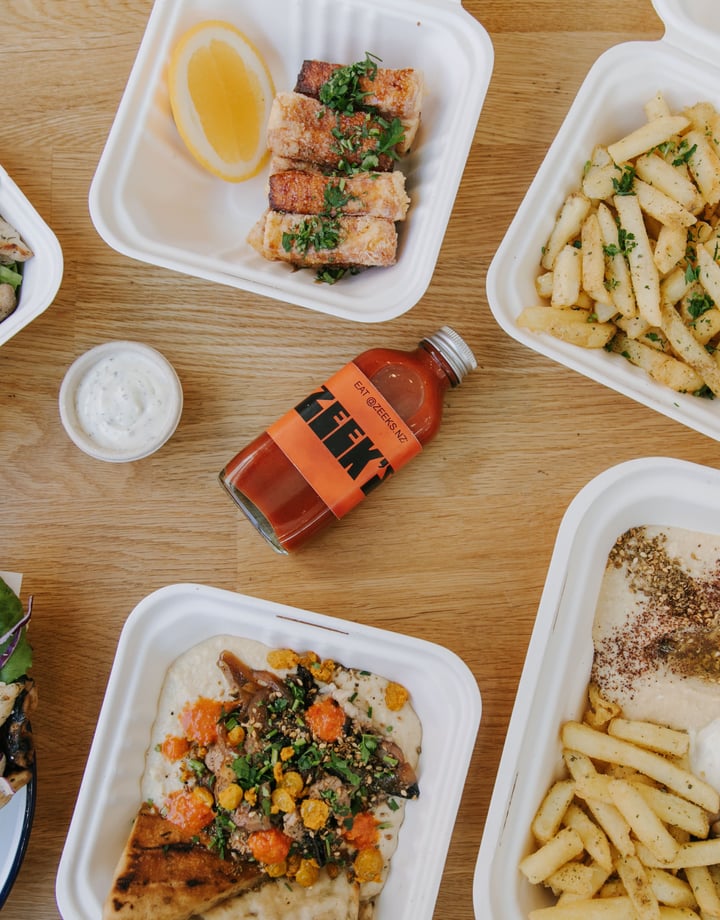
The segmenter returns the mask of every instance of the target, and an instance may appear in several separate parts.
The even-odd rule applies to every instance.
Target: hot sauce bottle
[[[419,452],[436,434],[441,423],[445,390],[459,385],[465,375],[477,366],[472,351],[459,334],[446,325],[434,334],[423,338],[412,352],[380,347],[361,353],[236,455],[220,473],[220,482],[260,533],[280,554],[295,550],[332,521],[339,519]]]

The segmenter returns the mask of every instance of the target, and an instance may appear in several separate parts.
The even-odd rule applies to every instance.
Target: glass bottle
[[[356,506],[366,495],[419,452],[436,434],[441,423],[445,390],[459,385],[465,375],[477,366],[472,351],[458,333],[446,325],[434,334],[423,338],[412,352],[380,347],[363,352],[237,454],[220,473],[220,482],[260,533],[280,554],[297,549],[318,531]]]

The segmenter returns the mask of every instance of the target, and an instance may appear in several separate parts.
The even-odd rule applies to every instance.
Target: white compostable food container
[[[408,802],[385,888],[377,898],[376,920],[431,920],[455,819],[481,717],[481,699],[476,680],[464,662],[449,650],[423,640],[197,584],[179,584],[160,589],[142,600],[129,616],[121,634],[117,652],[59,868],[56,887],[57,902],[64,920],[98,920],[141,798],[141,780],[162,684],[169,665],[184,651],[212,636],[230,635],[251,638],[270,647],[315,651],[322,659],[330,658],[346,666],[371,671],[405,685],[422,726],[422,748],[418,768],[419,798]]]
[[[0,853],[0,911],[8,898],[24,859],[31,832],[35,809],[37,785],[35,775],[35,765],[33,765],[33,776],[29,783],[22,787],[0,811],[0,839],[4,843]],[[23,575],[19,573],[0,571],[0,576],[19,597]]]
[[[89,192],[90,213],[97,230],[111,247],[133,258],[354,321],[373,322],[391,319],[407,311],[422,297],[432,277],[492,72],[493,46],[485,29],[455,0],[214,0],[211,11],[205,0],[157,0]],[[421,124],[412,152],[397,165],[405,174],[411,203],[407,220],[401,225],[397,264],[389,268],[369,270],[331,285],[317,283],[314,270],[295,271],[289,264],[264,260],[246,241],[246,235],[267,208],[267,168],[248,181],[230,184],[204,171],[187,152],[174,125],[168,98],[167,64],[171,49],[186,29],[206,19],[227,20],[240,29],[260,51],[271,73],[276,92],[292,90],[304,58],[348,64],[365,59],[366,51],[380,58],[382,67],[422,69],[426,85]]]
[[[0,165],[0,215],[16,229],[26,244],[35,254],[22,264],[23,279],[18,289],[18,304],[13,313],[0,323],[0,346],[7,341],[48,308],[55,298],[63,276],[64,261],[61,248],[56,236],[25,195],[4,169]]]
[[[609,552],[618,537],[631,527],[649,525],[676,527],[712,534],[720,534],[720,471],[687,462],[664,458],[644,458],[620,464],[599,475],[581,490],[565,513],[559,529],[517,693],[475,869],[473,894],[476,920],[527,920],[528,911],[553,903],[548,890],[530,884],[517,868],[520,862],[532,849],[531,822],[550,785],[564,774],[559,732],[564,722],[582,717],[593,657],[592,624]]]

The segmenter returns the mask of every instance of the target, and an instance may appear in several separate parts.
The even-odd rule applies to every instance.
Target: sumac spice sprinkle
[[[592,679],[609,691],[631,692],[635,680],[662,665],[681,676],[694,676],[720,682],[720,570],[717,565],[701,576],[694,576],[679,558],[672,556],[667,550],[667,536],[663,533],[650,534],[645,527],[634,527],[618,538],[609,554],[608,567],[624,570],[627,587],[635,600],[636,608],[632,616],[596,643]]]

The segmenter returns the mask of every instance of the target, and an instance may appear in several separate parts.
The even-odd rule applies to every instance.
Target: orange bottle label
[[[268,429],[268,434],[338,519],[356,506],[369,492],[421,451],[421,444],[407,425],[380,392],[352,361]]]

